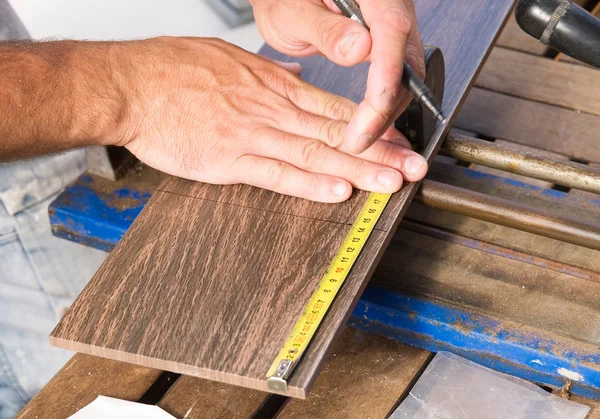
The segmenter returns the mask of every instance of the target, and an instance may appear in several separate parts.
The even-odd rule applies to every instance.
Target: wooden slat
[[[564,273],[486,252],[400,228],[373,276],[374,282],[410,293],[448,302],[460,306],[465,306],[507,321],[511,320],[594,345],[600,344],[600,330],[595,326],[600,320],[600,283],[572,276]]]
[[[219,187],[169,179],[163,185],[90,283],[53,333],[51,341],[58,346],[267,391],[265,375],[327,265],[366,198],[366,193],[360,192],[345,205],[331,205],[312,203],[242,186]],[[454,116],[512,5],[512,0],[477,0],[466,3],[461,0],[416,0],[416,6],[424,42],[442,48],[446,58],[446,90],[443,108],[448,117]],[[290,381],[287,395],[303,398],[315,380],[319,370],[391,237],[415,189],[415,184],[395,195]],[[367,72],[366,64],[352,69],[338,67],[321,57],[302,58],[304,77],[310,82],[355,100],[362,98]],[[266,49],[272,57],[292,60]]]
[[[352,419],[368,417],[383,418],[392,410],[400,398],[411,386],[415,377],[425,366],[430,356],[428,351],[408,346],[384,337],[350,328],[346,328],[318,378],[308,400],[293,400],[285,406],[278,418],[289,419],[315,417]],[[268,393],[233,386],[192,377],[183,377],[173,387],[158,405],[178,419],[231,418],[243,419],[252,417],[265,400]]]
[[[462,109],[455,126],[494,138],[499,138],[562,154],[586,161],[600,162],[600,149],[597,140],[600,129],[600,116],[580,112],[531,101],[477,88],[473,88]]]
[[[558,62],[544,58],[502,48],[494,48],[490,55],[475,84],[479,87],[523,98],[600,115],[600,70],[589,67],[576,65],[564,62]]]
[[[277,419],[292,419],[315,418],[342,419],[385,418],[396,405],[400,397],[410,389],[418,373],[425,368],[430,355],[428,351],[402,344],[384,337],[348,328],[342,336],[329,360],[323,369],[308,400],[292,400]]]
[[[141,397],[160,375],[161,371],[122,362],[81,354],[76,354],[55,376],[23,409],[16,417],[20,419],[34,419],[38,418],[51,419],[63,419],[68,417],[95,400],[98,395],[102,395],[136,402]]]
[[[194,377],[184,376],[179,379],[159,404],[161,408],[178,419],[249,419],[265,400],[268,394],[263,392]]]

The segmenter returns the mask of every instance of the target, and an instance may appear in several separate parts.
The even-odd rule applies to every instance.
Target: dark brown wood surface
[[[492,51],[475,84],[476,86],[510,95],[594,114],[600,116],[600,70],[591,67],[556,61],[503,48],[496,47]]]
[[[317,204],[243,186],[211,186],[170,178],[164,183],[52,334],[51,343],[61,347],[261,390],[267,390],[265,374],[366,198],[367,193],[357,192],[349,202],[339,205]],[[441,47],[446,59],[446,90],[443,107],[446,114],[452,121],[512,6],[512,0],[477,0],[466,3],[461,0],[417,0],[416,4],[424,43]],[[304,398],[393,234],[417,186],[413,183],[394,196],[290,381],[288,396]],[[359,101],[364,91],[367,67],[341,68],[320,57],[301,59],[307,81]],[[287,59],[265,48],[272,57]]]
[[[456,122],[456,126],[489,137],[506,139],[514,142],[532,146],[561,154],[584,161],[600,162],[600,149],[597,140],[600,129],[600,116],[537,102],[479,88],[473,88],[466,101]]]

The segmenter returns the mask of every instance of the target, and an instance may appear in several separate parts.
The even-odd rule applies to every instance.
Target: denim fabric
[[[105,258],[105,253],[53,237],[51,233],[48,215],[48,206],[64,186],[76,178],[84,168],[84,154],[80,150],[58,156],[0,165],[0,419],[12,418],[62,366],[73,355],[67,351],[51,347],[48,341],[48,336],[60,318],[94,273]]]
[[[61,189],[74,180],[85,168],[84,150],[12,163],[0,164],[0,419],[12,419],[20,409],[57,371],[72,356],[69,352],[51,347],[48,341],[48,336],[61,316],[103,261],[106,254],[51,236],[47,207]],[[27,32],[6,0],[0,0],[0,40],[28,39]]]

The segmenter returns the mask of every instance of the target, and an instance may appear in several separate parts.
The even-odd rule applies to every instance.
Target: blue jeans
[[[52,236],[48,216],[48,205],[65,186],[76,178],[85,168],[83,150],[65,154],[9,164],[0,164],[0,419],[12,418],[70,358],[73,353],[49,346],[48,336],[68,307],[86,284],[105,258],[105,253]]]

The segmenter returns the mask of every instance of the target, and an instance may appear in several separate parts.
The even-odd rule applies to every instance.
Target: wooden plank
[[[53,333],[50,341],[58,346],[267,391],[265,375],[305,304],[367,196],[359,191],[348,203],[337,205],[312,203],[243,186],[209,186],[171,178],[164,183],[122,240]],[[446,57],[446,91],[443,107],[447,116],[453,118],[512,5],[512,0],[463,2],[458,0],[416,0],[416,6],[424,42],[441,47]],[[305,397],[384,250],[417,186],[409,185],[394,196],[310,346],[290,380],[287,395],[301,398]],[[304,77],[310,82],[357,100],[362,97],[367,73],[366,64],[352,69],[338,67],[321,57],[302,58]],[[291,60],[265,48],[272,57]]]
[[[526,145],[562,154],[586,161],[600,162],[600,149],[596,140],[600,131],[600,116],[571,110],[514,97],[478,88],[473,88],[462,109],[456,123],[457,127],[476,132],[494,138],[499,138]]]
[[[53,378],[22,410],[16,417],[20,419],[34,419],[38,418],[51,419],[63,419],[73,414],[93,401],[100,395],[108,396],[130,401],[137,401],[143,395],[159,376],[162,371],[157,370],[117,361],[105,359],[83,354],[76,354]]]
[[[132,236],[149,239],[133,246],[117,246],[107,259],[118,257],[130,261],[126,269],[119,263],[104,263],[91,285],[85,288],[78,301],[88,301],[84,304],[74,304],[67,315],[73,316],[74,322],[62,321],[53,334],[53,343],[75,350],[125,361],[255,388],[266,391],[266,371],[281,347],[281,328],[290,331],[320,278],[315,269],[322,271],[333,257],[348,226],[273,212],[216,203],[157,191],[121,242]],[[361,256],[355,267],[357,274],[364,275],[369,266]],[[375,230],[372,241],[381,244],[384,233]],[[261,242],[269,245],[269,252],[259,252]],[[303,398],[302,386],[291,394]],[[281,234],[281,226],[291,226],[285,234]],[[156,229],[156,222],[161,222],[161,229]],[[85,341],[93,341],[95,346],[89,346]],[[174,247],[168,243],[182,243]]]
[[[268,393],[222,383],[189,376],[184,376],[179,379],[161,401],[158,405],[164,410],[178,419],[243,419],[250,418],[266,399]]]
[[[522,98],[582,111],[600,116],[600,70],[589,67],[576,65],[565,62],[559,62],[536,56],[502,48],[494,48],[491,53],[475,84],[476,86]]]
[[[548,47],[526,33],[519,27],[514,16],[514,12],[511,12],[511,14],[496,44],[496,45],[540,56],[544,56],[548,51]]]

